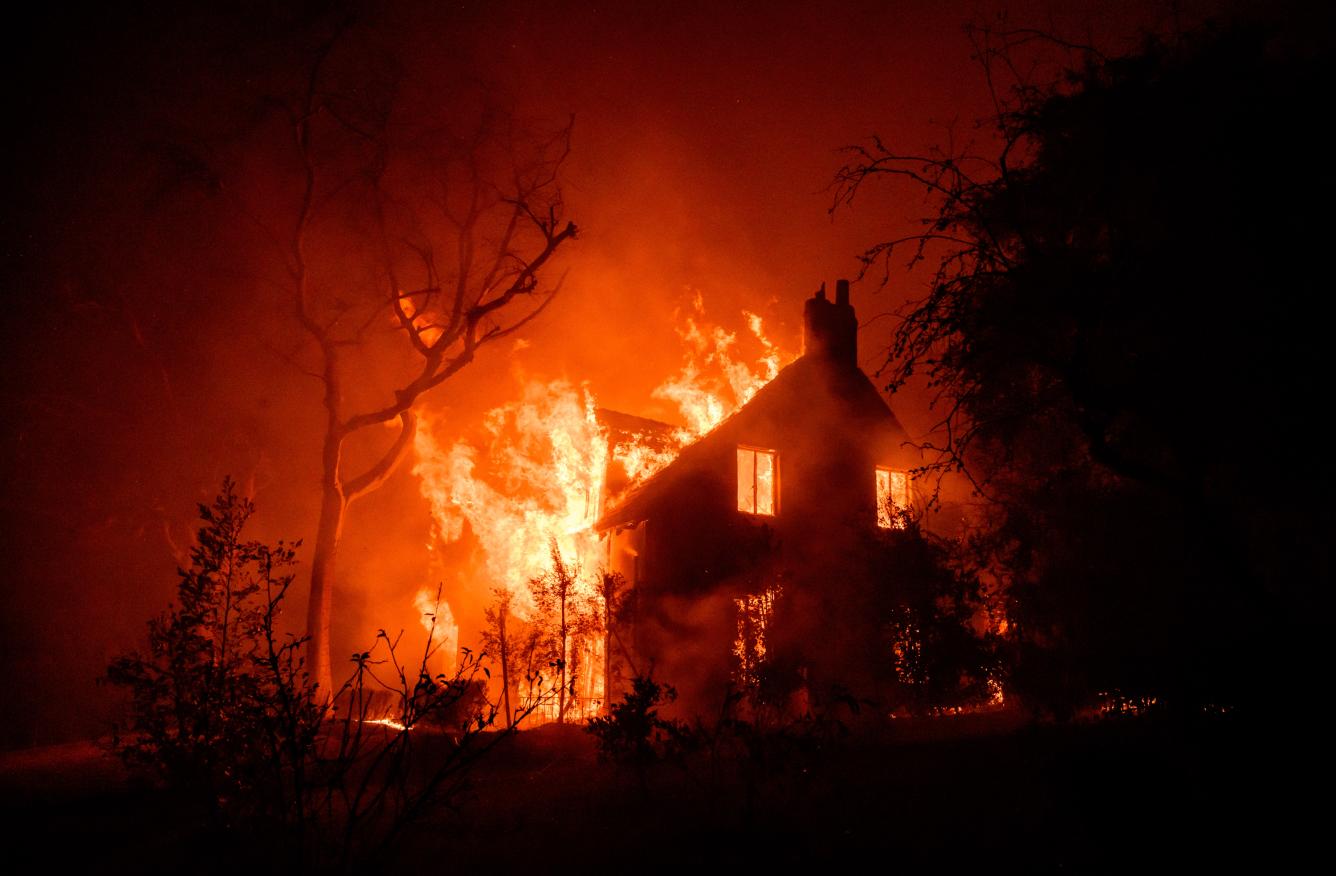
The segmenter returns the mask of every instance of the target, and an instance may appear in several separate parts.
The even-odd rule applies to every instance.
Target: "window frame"
[[[735,482],[740,487],[741,477],[741,454],[752,453],[752,470],[751,510],[742,507],[740,500],[737,504],[737,511],[756,517],[778,517],[780,509],[780,455],[778,449],[746,444],[737,444],[735,455]],[[756,510],[759,506],[757,484],[758,486],[756,458],[759,453],[770,457],[772,462],[771,511],[767,512]]]
[[[877,528],[886,530],[903,529],[905,524],[893,516],[883,517],[882,498],[879,481],[881,472],[887,473],[887,497],[894,509],[906,511],[911,510],[913,502],[913,489],[912,478],[909,470],[896,468],[889,465],[876,464],[874,468],[874,494],[876,498],[875,509]],[[894,475],[903,475],[904,481],[903,494],[906,503],[902,506],[895,502]]]

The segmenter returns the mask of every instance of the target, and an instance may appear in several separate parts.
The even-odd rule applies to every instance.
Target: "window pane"
[[[903,526],[903,520],[897,517],[897,513],[906,511],[910,508],[909,472],[893,470],[878,466],[876,470],[877,524],[882,528],[899,528]]]
[[[759,451],[755,452],[756,479],[756,514],[774,515],[776,506],[775,497],[776,480],[775,475],[775,454]]]
[[[755,477],[755,451],[737,449],[738,469],[738,483],[737,487],[738,509],[745,512],[754,513],[755,509],[755,497],[754,493]]]
[[[876,483],[877,525],[882,528],[892,528],[893,520],[891,510],[891,505],[893,501],[891,495],[891,472],[883,468],[876,468]]]
[[[910,504],[909,495],[909,484],[908,473],[903,471],[890,471],[890,492],[891,498],[897,509],[908,510]]]

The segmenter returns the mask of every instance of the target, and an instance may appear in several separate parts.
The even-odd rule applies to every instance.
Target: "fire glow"
[[[527,584],[551,568],[553,545],[570,567],[580,570],[577,596],[592,605],[598,601],[596,582],[606,565],[606,548],[593,528],[602,511],[672,461],[681,449],[718,425],[778,374],[788,358],[766,337],[761,317],[744,311],[748,332],[761,349],[761,356],[750,362],[740,357],[737,334],[707,322],[699,293],[678,329],[686,354],[680,371],[659,385],[651,395],[674,403],[684,424],[673,430],[667,447],[662,436],[634,435],[614,440],[599,419],[597,402],[590,388],[562,380],[526,382],[518,399],[492,410],[485,417],[481,441],[443,441],[439,427],[426,417],[415,438],[415,472],[433,513],[433,539],[445,545],[461,541],[467,529],[476,538],[482,573],[464,584],[481,604],[494,589],[508,593],[511,614],[525,624],[537,620],[537,607]],[[601,658],[591,653],[581,660],[583,677],[575,682],[582,699],[601,702],[605,695]],[[608,480],[627,485],[615,495],[609,495]],[[439,611],[448,618],[449,607],[442,602]]]

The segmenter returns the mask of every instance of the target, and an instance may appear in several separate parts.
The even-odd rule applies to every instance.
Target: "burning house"
[[[481,440],[439,443],[428,426],[416,434],[417,474],[432,508],[440,543],[471,542],[477,549],[458,586],[484,596],[541,648],[526,650],[522,671],[506,672],[513,700],[528,705],[535,695],[516,680],[558,664],[569,675],[560,704],[542,703],[536,720],[575,719],[598,714],[625,690],[632,675],[651,674],[674,685],[689,708],[715,708],[726,689],[783,688],[771,700],[821,688],[824,679],[857,687],[860,674],[887,663],[887,644],[868,635],[877,594],[885,594],[885,531],[899,527],[912,501],[911,471],[920,458],[883,398],[857,364],[857,323],[845,280],[838,283],[833,301],[820,291],[805,304],[803,353],[786,365],[755,314],[744,314],[762,356],[756,364],[739,360],[733,333],[706,324],[699,298],[680,333],[690,352],[681,374],[660,385],[653,395],[677,403],[686,425],[676,426],[599,407],[589,390],[563,381],[528,381],[520,398],[487,414]],[[535,588],[553,570],[555,557],[576,575],[570,606],[601,630],[559,635]],[[600,583],[602,572],[617,573],[624,582],[619,610],[610,611]],[[726,388],[702,379],[709,367],[725,375]],[[490,594],[504,594],[502,611]]]
[[[867,569],[860,559],[879,528],[897,527],[911,502],[910,471],[919,461],[895,415],[857,363],[857,324],[846,281],[840,280],[832,302],[823,289],[805,303],[803,355],[784,368],[727,419],[679,452],[669,463],[605,507],[594,527],[603,537],[607,568],[624,576],[631,593],[622,637],[627,669],[672,680],[688,699],[703,705],[731,686],[756,690],[781,677],[788,696],[814,688],[812,673],[848,684],[875,659],[863,637],[847,634],[866,601]],[[655,424],[605,413],[610,428],[653,434]]]

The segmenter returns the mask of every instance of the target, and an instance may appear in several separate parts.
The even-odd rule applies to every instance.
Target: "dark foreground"
[[[1306,803],[1305,786],[1319,786],[1318,765],[1293,734],[1285,744],[1232,715],[1183,722],[1145,718],[1066,726],[1018,726],[1000,719],[958,718],[898,725],[874,739],[847,739],[839,746],[770,760],[768,755],[717,762],[698,756],[686,769],[660,764],[645,779],[598,763],[592,739],[573,727],[545,727],[509,739],[479,766],[453,814],[434,816],[397,844],[397,855],[375,867],[400,872],[658,871],[726,867],[870,865],[876,870],[1074,872],[1253,867],[1289,869],[1303,860],[1315,844],[1323,805]],[[273,868],[245,848],[199,833],[161,792],[138,785],[93,744],[78,744],[0,755],[0,807],[13,856],[47,865],[82,865],[96,872],[262,872]]]

